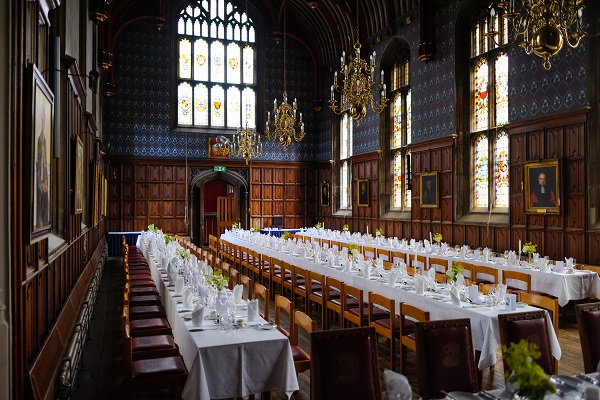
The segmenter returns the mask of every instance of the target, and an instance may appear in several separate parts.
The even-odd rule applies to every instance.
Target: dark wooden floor
[[[90,335],[84,349],[82,368],[73,387],[73,399],[107,399],[116,400],[124,398],[123,389],[123,365],[120,317],[122,310],[122,292],[123,288],[122,263],[121,258],[111,258],[106,265],[97,304],[94,311],[94,318],[90,325]],[[572,375],[583,371],[583,362],[576,322],[572,306],[568,305],[561,313],[559,335],[559,340],[562,351],[562,357],[559,363],[559,374]],[[484,389],[500,388],[504,386],[503,371],[500,352],[498,350],[498,362],[494,368],[483,371],[482,385]],[[409,351],[407,360],[405,373],[414,391],[414,395],[418,398],[418,384],[414,352]],[[294,394],[293,399],[306,400],[310,399],[310,372],[308,371],[299,375],[300,390]],[[381,371],[389,366],[389,347],[382,337],[378,346]],[[303,334],[300,339],[300,346],[309,350],[309,338]],[[146,398],[155,399],[162,399],[163,395],[158,392]],[[285,394],[274,394],[273,399],[286,399]],[[287,318],[282,323],[287,326]],[[275,306],[271,304],[271,311]],[[275,312],[271,312],[273,318]]]

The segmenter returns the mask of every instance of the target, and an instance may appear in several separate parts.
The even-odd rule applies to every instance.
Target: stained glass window
[[[350,195],[349,190],[350,190],[349,185],[349,171],[348,162],[349,161],[345,160],[341,162],[340,181],[340,209],[346,209],[350,208],[349,199]]]
[[[494,199],[495,207],[509,207],[509,201],[509,139],[506,131],[503,130],[499,132],[494,141],[493,151],[494,157]]]
[[[488,166],[489,158],[488,140],[486,134],[481,134],[476,139],[474,145],[474,176],[475,186],[474,190],[475,194],[475,207],[488,207],[489,203],[489,170]]]
[[[485,7],[472,23],[471,79],[472,85],[471,115],[472,127],[472,168],[473,206],[477,208],[499,207],[504,211],[508,211],[509,193],[509,181],[508,170],[509,162],[508,137],[501,127],[509,122],[508,99],[509,60],[506,51],[499,45],[508,41],[508,25],[502,15],[503,10],[497,7],[498,0],[495,0],[491,5],[495,10],[495,16],[491,18],[489,8]],[[493,157],[488,157],[491,150]]]
[[[412,173],[411,154],[411,150],[407,150],[405,157],[405,194],[404,198],[405,204],[404,203],[405,208],[411,208],[412,184]]]
[[[508,123],[508,58],[507,54],[502,54],[497,57],[495,64],[495,68],[496,104],[496,125],[500,126]]]
[[[410,151],[408,146],[411,142],[412,112],[410,81],[410,50],[402,49],[397,54],[398,58],[392,67],[391,82],[392,92],[390,142],[390,153],[389,157],[391,173],[391,200],[389,205],[390,209],[400,210],[411,206],[411,195],[409,178],[410,168]]]
[[[348,113],[344,113],[342,117],[341,124],[341,137],[340,144],[341,142],[340,151],[340,159],[348,159],[351,155],[351,140],[352,124],[352,120]]]
[[[239,128],[248,117],[248,126],[256,127],[255,50],[254,46],[255,36],[253,22],[244,11],[228,0],[191,0],[180,8],[177,24],[178,57],[177,90],[177,120],[179,125],[213,127]]]
[[[352,142],[353,128],[352,119],[347,112],[342,114],[340,122],[340,131],[339,135],[340,155],[340,209],[347,209],[351,208],[349,193],[350,189],[349,185],[350,179],[350,170],[349,166],[350,158],[352,155]]]

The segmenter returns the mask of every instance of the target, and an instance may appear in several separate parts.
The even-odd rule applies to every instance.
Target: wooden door
[[[224,233],[226,228],[230,228],[232,224],[236,221],[235,216],[234,204],[233,197],[229,196],[217,196],[217,227],[219,236]]]

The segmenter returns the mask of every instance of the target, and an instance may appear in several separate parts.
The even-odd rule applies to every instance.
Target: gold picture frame
[[[321,207],[329,207],[330,205],[330,187],[328,182],[324,182],[320,184],[321,189],[320,194]]]
[[[357,205],[362,207],[370,205],[370,189],[369,180],[365,179],[357,179]]]
[[[524,208],[526,213],[539,214],[560,214],[561,207],[560,178],[560,166],[558,158],[544,161],[524,163]]]
[[[424,172],[420,174],[419,178],[420,208],[439,208],[439,186],[438,171],[432,172]]]
[[[80,137],[77,137],[76,143],[75,168],[74,198],[74,214],[81,214],[83,211],[83,181],[84,161],[83,163],[84,155],[84,147],[83,142]]]

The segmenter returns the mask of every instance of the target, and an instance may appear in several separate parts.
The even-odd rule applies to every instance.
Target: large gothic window
[[[234,129],[247,124],[251,129],[256,127],[255,30],[252,20],[236,6],[225,0],[193,0],[180,9],[177,25],[177,87],[176,91],[177,105],[176,120],[179,127],[205,127]]]
[[[499,45],[507,42],[508,30],[501,13],[496,13],[493,19],[487,12],[473,22],[471,33],[472,42],[470,67],[471,83],[471,122],[472,208],[477,209],[496,209],[508,212],[509,197],[508,154],[508,135],[503,127],[508,121],[508,55]],[[499,33],[494,41],[487,33],[493,30]]]
[[[390,108],[391,116],[391,138],[389,146],[392,176],[391,187],[391,199],[390,210],[403,210],[411,207],[411,165],[410,150],[408,146],[411,142],[411,104],[410,71],[410,54],[408,49],[403,49],[398,60],[392,67],[391,87],[392,93],[392,103]]]
[[[348,112],[342,114],[340,125],[339,155],[340,167],[339,175],[340,183],[340,210],[347,210],[351,208],[350,194],[351,170],[350,166],[352,153],[353,121]]]

